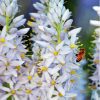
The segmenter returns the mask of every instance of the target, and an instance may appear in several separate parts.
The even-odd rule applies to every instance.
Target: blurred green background
[[[90,66],[91,62],[90,63],[89,58],[90,60],[94,58],[90,57],[93,55],[93,46],[95,45],[91,44],[91,40],[92,42],[94,38],[92,36],[94,32],[94,27],[93,27],[89,24],[89,20],[92,19],[98,19],[98,17],[96,13],[92,8],[93,6],[98,5],[99,5],[99,0],[65,0],[65,4],[66,8],[70,9],[71,12],[72,10],[73,15],[72,17],[74,20],[73,26],[78,27],[82,27],[82,30],[80,34],[79,33],[80,41],[83,45],[83,46],[86,50],[86,59],[87,63],[83,66],[84,72],[85,73],[86,71],[87,75],[85,76],[85,80],[87,80],[87,85],[86,83],[84,88],[87,90],[84,92],[83,91],[83,95],[84,97],[80,99],[76,99],[79,100],[90,100],[90,96],[91,94],[90,90],[91,90],[88,86],[90,85],[91,81],[89,80],[88,79],[89,76],[91,76],[95,69],[94,70],[93,66]],[[38,0],[18,0],[19,6],[20,7],[19,14],[24,14],[25,16],[28,20],[30,19],[29,14],[31,12],[35,12],[37,11],[33,8],[32,4],[33,6],[33,3],[40,1]],[[87,98],[84,98],[85,97]]]

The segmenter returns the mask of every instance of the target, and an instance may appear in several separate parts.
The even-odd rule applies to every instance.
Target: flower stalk
[[[94,75],[89,78],[94,82],[92,83],[96,83],[95,84],[96,89],[94,91],[93,89],[92,97],[91,98],[95,100],[99,100],[100,98],[99,94],[100,90],[100,21],[99,21],[95,20],[90,20],[90,24],[97,27],[95,30],[95,34],[96,38],[93,42],[97,45],[96,46],[95,52],[93,58],[94,56],[93,64],[95,65],[96,69],[94,73],[92,74]],[[97,13],[99,17],[99,20],[100,20],[100,6],[94,6],[93,8]]]

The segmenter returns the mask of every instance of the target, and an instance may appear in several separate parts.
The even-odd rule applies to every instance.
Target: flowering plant
[[[71,25],[73,21],[74,20],[70,19],[71,13],[69,10],[64,7],[64,0],[39,0],[42,2],[34,4],[34,7],[39,11],[36,13],[30,13],[31,17],[33,20],[33,22],[29,22],[28,24],[31,25],[33,30],[36,34],[37,35],[33,36],[33,41],[35,42],[33,45],[33,54],[32,58],[35,62],[36,64],[35,71],[37,75],[41,80],[41,84],[40,91],[42,91],[43,94],[40,97],[42,100],[42,96],[44,97],[43,100],[68,100],[76,97],[76,94],[72,92],[71,91],[72,88],[75,87],[75,81],[76,81],[78,77],[78,73],[77,72],[79,69],[79,65],[80,63],[75,60],[77,59],[76,54],[78,53],[79,49],[77,43],[78,38],[77,35],[81,30],[81,28],[71,29],[72,27]]]
[[[42,2],[34,4],[34,7],[39,11],[36,13],[30,13],[31,16],[33,20],[33,22],[32,22],[27,23],[31,25],[33,30],[36,34],[32,39],[34,41],[33,48],[33,54],[31,58],[27,57],[26,52],[27,52],[26,47],[23,43],[24,42],[22,39],[25,34],[29,31],[29,28],[24,28],[22,27],[26,21],[26,20],[23,15],[21,15],[17,17],[15,17],[17,12],[18,12],[18,7],[17,0],[1,0],[0,5],[0,23],[3,27],[3,28],[0,35],[0,87],[0,100],[8,100],[6,99],[14,100],[12,99],[19,100],[69,100],[76,97],[78,95],[70,90],[76,85],[75,83],[76,79],[77,81],[78,75],[77,71],[81,69],[79,69],[80,62],[77,61],[77,57],[76,54],[78,53],[79,49],[77,43],[78,38],[77,34],[81,31],[81,28],[70,29],[73,27],[71,25],[73,21],[73,20],[69,18],[71,17],[71,13],[68,8],[67,10],[64,6],[64,0],[39,0]]]
[[[91,24],[97,27],[95,30],[96,39],[93,41],[96,45],[95,54],[94,53],[94,58],[93,62],[96,67],[96,69],[94,73],[92,74],[94,75],[89,78],[94,82],[92,83],[96,85],[96,90],[93,92],[92,99],[97,100],[99,100],[100,98],[100,97],[97,93],[97,91],[100,91],[100,21],[94,20],[90,20],[90,24]],[[93,8],[97,13],[100,18],[100,6],[94,6]]]

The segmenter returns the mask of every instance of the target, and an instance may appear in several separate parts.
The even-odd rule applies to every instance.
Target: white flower
[[[10,17],[15,16],[15,15],[18,11],[18,9],[17,0],[12,0],[11,4],[7,7],[6,12],[6,16]]]
[[[100,17],[100,6],[94,6],[93,8],[97,13]]]
[[[8,97],[12,96],[12,98],[16,100],[20,100],[19,96],[23,95],[22,94],[20,91],[21,88],[19,87],[21,87],[20,84],[13,83],[13,81],[8,81],[9,87],[0,86],[0,90],[4,91],[6,93],[4,95],[0,96],[0,99],[3,100],[7,100]]]
[[[50,62],[50,64],[54,62],[54,59],[56,63],[60,63],[64,64],[65,62],[64,58],[65,60],[65,54],[66,56],[69,52],[70,54],[69,48],[67,49],[67,48],[62,45],[64,45],[64,41],[62,41],[62,42],[55,47],[55,48],[51,45],[47,45],[47,49],[49,50],[47,53],[42,55],[42,58],[46,59],[48,62],[49,64]],[[64,49],[65,47],[66,49]]]
[[[39,89],[35,88],[37,87],[32,84],[28,84],[30,83],[24,85],[26,86],[23,86],[23,92],[24,96],[23,95],[22,100],[24,98],[24,100],[29,100],[27,99],[32,100],[33,100],[33,98],[36,100],[39,93]]]
[[[35,72],[35,76],[37,73],[38,77],[35,78],[34,82],[37,83],[36,79],[41,81],[38,83],[42,83],[44,85],[40,85],[39,91],[40,90],[42,89],[42,93],[43,91],[45,95],[41,96],[38,94],[41,100],[58,100],[71,99],[71,98],[76,96],[76,94],[72,93],[69,92],[74,85],[74,83],[78,76],[76,73],[79,68],[78,64],[76,64],[76,57],[75,55],[77,51],[78,45],[77,47],[76,43],[78,39],[77,34],[80,32],[81,28],[77,28],[72,30],[70,30],[71,25],[73,21],[73,20],[68,18],[71,16],[71,12],[63,6],[64,4],[64,0],[41,0],[40,3],[36,3],[35,6],[35,7],[38,11],[38,13],[30,13],[31,17],[35,19],[34,22],[31,22],[32,25],[30,25],[35,33],[39,33],[35,36],[33,37],[33,41],[35,41],[35,43],[33,49],[33,58],[36,63]],[[44,96],[46,98],[41,98]]]
[[[32,82],[33,81],[35,76],[33,75],[35,74],[34,69],[35,66],[31,66],[34,68],[29,69],[31,68],[28,69],[27,67],[27,69],[22,75],[24,76],[19,76],[19,82],[20,84],[24,84],[30,82]]]
[[[16,33],[21,36],[22,35],[26,34],[29,30],[29,28],[25,28],[18,30]]]
[[[15,48],[10,51],[14,52],[17,57],[22,55],[23,54],[24,54],[28,51],[25,49],[26,47],[27,46],[23,45],[22,37],[18,37],[20,38],[16,38],[11,42],[14,44]]]
[[[93,76],[90,77],[90,78],[93,82],[94,83],[96,84],[96,89],[99,90],[100,90],[100,86],[99,88],[100,82],[100,66],[99,68],[100,64],[100,48],[99,50],[100,46],[100,21],[94,20],[90,20],[90,24],[91,24],[98,27],[98,28],[95,29],[96,34],[96,38],[93,42],[96,44],[95,53],[93,57],[94,57],[94,58],[93,62],[96,67],[96,71],[94,72]],[[100,17],[100,6],[94,6],[93,8],[97,13]],[[96,97],[96,92],[95,95]]]
[[[92,25],[100,27],[100,21],[92,20],[90,20],[90,24],[92,24]]]
[[[0,70],[0,74],[3,75],[15,75],[13,76],[17,77],[17,71],[14,69],[18,66],[21,66],[24,62],[25,61],[20,61],[12,58],[14,58],[13,52],[11,55],[10,53],[12,52],[8,53],[8,55],[6,57],[0,56],[0,67],[1,65]]]
[[[68,32],[68,35],[71,36],[76,36],[81,30],[81,28],[78,28],[74,29]]]
[[[57,73],[53,75],[49,81],[50,87],[50,89],[48,91],[48,97],[51,98],[54,94],[55,88],[57,89],[55,90],[63,96],[65,95],[65,91],[62,84],[60,80],[62,80],[58,74],[57,76]],[[59,76],[58,78],[56,77]]]
[[[65,21],[70,18],[71,14],[71,12],[69,12],[68,8],[64,13],[62,19],[64,21]]]
[[[66,21],[64,25],[64,28],[68,30],[71,26],[73,21],[74,20],[70,19]]]
[[[52,74],[53,76],[54,74],[59,72],[61,68],[61,65],[56,65],[52,68],[51,68],[48,66],[42,65],[44,66],[41,66],[37,69],[40,70],[42,73],[42,77],[48,82],[50,79]],[[45,65],[48,65],[48,63],[46,61],[47,64]]]
[[[16,36],[16,34],[8,35],[6,31],[6,27],[5,25],[0,35],[0,51],[4,50],[3,49],[3,47],[7,46],[9,48],[15,48],[15,47],[11,42],[11,40],[15,38]]]
[[[26,20],[24,17],[24,15],[20,15],[20,16],[14,18],[10,26],[12,28],[17,27],[17,28],[25,24]]]
[[[67,36],[66,34],[64,39],[67,46],[68,45],[71,50],[72,52],[72,50],[77,48],[77,47],[76,43],[78,39],[77,35],[81,30],[81,28],[76,28],[78,29],[74,29],[68,32],[68,34]],[[69,34],[70,40],[68,37]]]
[[[1,0],[0,5],[0,23],[3,27],[6,23],[8,23],[13,19],[11,18],[15,18],[14,17],[18,11],[18,9],[17,0],[11,0],[13,1],[7,0]]]

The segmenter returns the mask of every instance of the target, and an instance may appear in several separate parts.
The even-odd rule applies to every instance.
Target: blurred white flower
[[[77,28],[72,30],[70,30],[71,25],[73,21],[72,19],[69,19],[71,15],[71,12],[63,6],[64,4],[64,0],[41,0],[40,3],[36,3],[34,6],[38,11],[38,13],[30,13],[31,17],[34,18],[34,22],[31,22],[29,23],[33,30],[36,34],[37,35],[32,38],[32,40],[36,42],[33,45],[33,58],[37,63],[36,69],[37,69],[36,73],[38,74],[43,84],[44,82],[47,89],[43,91],[48,93],[44,95],[49,99],[47,100],[61,100],[68,99],[68,100],[74,97],[76,97],[76,93],[70,93],[71,88],[74,87],[75,87],[75,82],[79,76],[78,77],[77,70],[79,70],[79,65],[80,64],[76,63],[76,55],[78,46],[77,43],[78,38],[77,34],[81,31],[81,28]]]
[[[5,25],[0,35],[0,53],[3,49],[3,47],[7,46],[9,48],[15,48],[14,44],[11,43],[11,39],[12,41],[16,36],[16,34],[12,34],[12,35],[7,34],[6,30],[6,26]]]
[[[93,62],[96,67],[96,69],[94,73],[92,74],[94,75],[89,78],[94,82],[92,83],[95,83],[97,91],[98,90],[100,90],[100,21],[94,20],[90,20],[90,24],[91,24],[98,27],[98,28],[95,29],[95,34],[96,32],[95,36],[96,34],[96,39],[93,41],[96,45],[94,56],[93,55],[94,59]],[[94,6],[93,8],[97,13],[99,16],[100,18],[100,6]],[[94,99],[98,100],[100,99],[98,97],[96,92],[94,92],[93,95],[94,97],[95,95]],[[97,98],[98,98],[98,99],[97,99]]]
[[[21,87],[20,89],[21,85],[16,83],[15,83],[12,81],[8,81],[9,86],[10,87],[0,86],[0,90],[4,91],[3,95],[0,96],[0,99],[3,100],[7,100],[7,97],[8,99],[11,95],[12,97],[12,99],[19,100],[20,100],[20,97],[19,96],[23,95],[21,91],[20,93]]]
[[[100,17],[100,6],[94,6],[93,8],[97,13]]]

